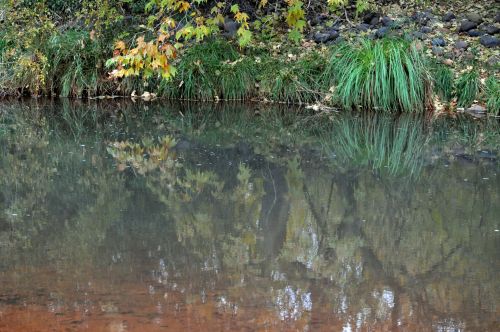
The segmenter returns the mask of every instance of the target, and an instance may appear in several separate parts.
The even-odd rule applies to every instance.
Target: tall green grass
[[[487,105],[487,109],[490,114],[500,115],[500,84],[498,79],[493,75],[489,76],[485,83],[485,97]]]
[[[309,103],[320,99],[324,92],[320,84],[320,78],[323,72],[325,60],[319,53],[314,52],[294,61],[288,62],[282,59],[278,60],[268,57],[264,60],[260,72],[260,92],[263,97],[268,98],[274,101],[290,103]]]
[[[336,100],[339,104],[348,109],[365,109],[386,112],[400,111],[410,113],[421,113],[431,101],[432,83],[428,70],[428,65],[422,52],[412,43],[401,39],[387,39],[378,40],[362,40],[357,44],[345,43],[334,49],[323,76],[323,81],[326,86],[334,86]]]
[[[62,96],[82,96],[85,92],[89,95],[95,95],[99,87],[98,81],[104,74],[102,67],[102,59],[106,58],[107,49],[102,47],[98,41],[91,39],[88,31],[80,30],[69,30],[64,32],[55,34],[50,37],[45,48],[45,53],[47,56],[50,64],[47,77],[50,84],[50,92],[53,94],[57,92]]]
[[[235,47],[225,41],[219,40],[212,40],[199,44],[193,45],[186,50],[177,65],[177,74],[173,81],[162,81],[160,86],[161,94],[170,98],[200,100],[210,100],[223,99],[230,100],[250,98],[255,88],[257,71],[255,62],[251,59],[240,54]]]
[[[457,103],[459,107],[466,107],[471,105],[477,98],[480,92],[481,85],[479,73],[476,69],[472,69],[472,70],[465,72],[458,77],[455,87],[457,99]]]
[[[451,100],[453,96],[453,90],[454,74],[450,68],[441,64],[433,65],[432,72],[435,92],[443,101],[447,102]]]

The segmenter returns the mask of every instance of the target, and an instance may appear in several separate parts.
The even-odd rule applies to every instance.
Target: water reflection
[[[184,110],[182,121],[168,115],[172,108],[160,108],[145,115],[135,110],[110,108],[106,116],[86,108],[88,113],[76,112],[73,105],[18,105],[3,108],[0,154],[0,330],[77,329],[123,331],[146,330],[331,330],[335,331],[398,330],[494,330],[498,327],[499,253],[500,178],[494,152],[495,136],[482,128],[483,136],[464,136],[463,122],[443,133],[424,126],[411,129],[411,119],[378,118],[370,130],[365,119],[351,116],[336,118],[330,128],[348,128],[338,137],[318,133],[324,144],[319,148],[309,127],[300,127],[303,136],[296,137],[292,122],[267,114],[255,118],[255,110],[238,114],[208,110]],[[36,107],[93,119],[82,129],[68,118],[34,117]]]

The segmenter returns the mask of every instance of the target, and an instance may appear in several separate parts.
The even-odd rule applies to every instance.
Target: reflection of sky
[[[298,288],[295,291],[291,286],[287,286],[283,289],[279,289],[276,291],[275,304],[278,310],[278,315],[281,320],[296,320],[300,318],[304,312],[312,311],[312,301],[310,292],[306,292]]]

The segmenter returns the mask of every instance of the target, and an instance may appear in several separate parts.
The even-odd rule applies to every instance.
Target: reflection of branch
[[[304,182],[303,185],[303,189],[305,198],[313,216],[321,230],[319,238],[320,238],[319,243],[319,248],[322,248],[323,244],[323,240],[327,233],[327,225],[326,220],[322,219],[320,214],[316,209],[312,200],[306,184]]]

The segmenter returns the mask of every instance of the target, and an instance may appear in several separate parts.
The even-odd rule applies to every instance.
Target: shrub
[[[229,99],[245,99],[250,97],[255,87],[256,79],[256,66],[253,60],[247,57],[240,55],[236,48],[227,42],[220,40],[210,40],[203,43],[194,45],[187,49],[177,65],[177,72],[174,80],[169,82],[164,80],[161,82],[160,93],[165,96],[172,98],[204,100]]]
[[[363,40],[357,45],[344,44],[332,50],[332,55],[323,76],[325,84],[335,87],[335,98],[338,103],[347,109],[360,108],[382,111],[422,112],[431,101],[432,83],[427,68],[426,59],[413,43],[399,39],[384,39],[375,41]]]
[[[105,59],[107,50],[102,48],[99,42],[90,38],[89,32],[81,30],[70,30],[63,33],[57,33],[51,36],[45,47],[45,53],[48,57],[50,63],[48,75],[48,80],[50,83],[49,89],[51,93],[59,92],[62,96],[66,97],[70,95],[75,96],[81,96],[85,91],[89,95],[96,95],[98,88],[98,81],[104,72],[101,68],[102,66],[102,59]]]
[[[459,107],[466,107],[470,105],[477,97],[480,91],[480,80],[479,73],[475,68],[460,75],[456,83],[455,87],[457,98],[457,103]]]
[[[315,101],[319,99],[321,89],[319,79],[324,69],[324,64],[325,60],[319,53],[315,52],[293,62],[281,61],[271,58],[266,58],[260,71],[262,73],[260,80],[261,95],[272,100],[277,101],[291,103],[305,103]]]

